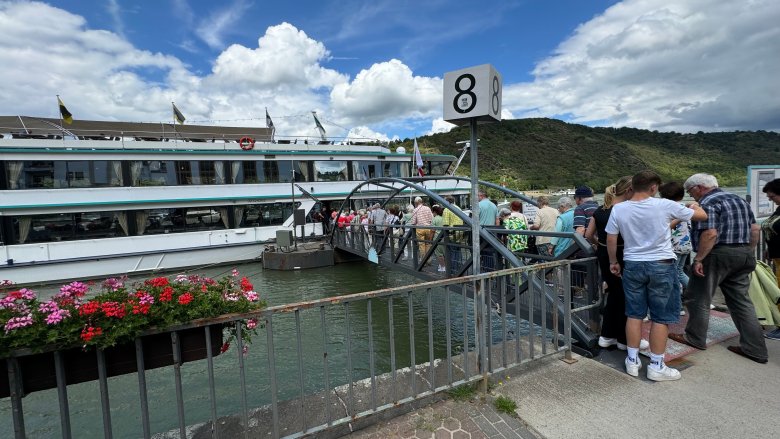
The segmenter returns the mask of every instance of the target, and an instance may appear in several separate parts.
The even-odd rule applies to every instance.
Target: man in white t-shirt
[[[631,199],[613,206],[607,226],[607,247],[610,259],[610,271],[617,276],[622,276],[626,302],[626,316],[627,356],[625,363],[627,374],[637,377],[642,364],[638,357],[642,321],[649,311],[651,322],[650,338],[651,363],[647,369],[647,378],[656,381],[678,380],[681,376],[678,370],[665,365],[663,360],[667,342],[668,324],[679,321],[680,303],[680,287],[677,281],[676,260],[671,244],[671,234],[670,223],[675,219],[683,221],[707,219],[706,213],[695,203],[686,207],[672,201],[655,197],[661,182],[660,176],[646,169],[632,177],[633,195]],[[622,236],[624,243],[624,268],[616,261],[618,235]]]

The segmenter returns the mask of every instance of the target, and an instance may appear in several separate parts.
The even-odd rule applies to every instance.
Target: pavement
[[[682,379],[674,382],[654,382],[646,379],[647,358],[638,378],[630,377],[623,370],[624,351],[604,350],[593,359],[576,356],[577,362],[570,365],[553,356],[522,368],[507,377],[504,373],[486,398],[463,401],[448,399],[356,432],[347,437],[354,438],[546,438],[698,437],[719,438],[748,437],[752,439],[777,438],[780,427],[780,415],[777,395],[780,390],[780,341],[766,339],[769,352],[769,363],[759,364],[728,351],[726,346],[738,344],[735,337],[674,361],[671,365],[681,370]],[[518,407],[511,416],[497,411],[491,402],[500,395],[515,401]]]

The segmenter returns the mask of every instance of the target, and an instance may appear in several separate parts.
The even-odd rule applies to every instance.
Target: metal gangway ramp
[[[468,177],[436,177],[402,178],[383,177],[367,180],[355,188],[343,202],[337,214],[349,211],[355,200],[377,200],[384,210],[394,204],[404,208],[416,196],[427,197],[430,205],[438,205],[450,210],[463,221],[463,225],[451,227],[419,226],[395,224],[379,226],[356,224],[334,225],[329,236],[333,248],[427,281],[461,277],[473,274],[471,248],[472,220],[468,212],[447,202],[437,189],[438,180],[454,180],[465,183],[464,188],[470,187]],[[530,265],[565,259],[573,259],[571,278],[572,302],[572,333],[577,351],[589,356],[597,346],[599,322],[599,310],[603,298],[595,254],[590,244],[579,234],[504,229],[500,226],[480,226],[480,273]],[[517,316],[527,316],[531,307],[536,320],[546,313],[549,319],[560,318],[564,312],[562,299],[554,300],[561,292],[563,279],[550,278],[552,269],[543,271],[546,275],[523,279],[517,283],[486,282],[486,298],[488,305],[498,313],[505,312]],[[572,243],[559,257],[510,251],[503,242],[510,234],[572,238]],[[522,194],[491,182],[479,181],[480,185],[501,191],[508,196],[536,205],[536,201]],[[541,293],[547,303],[532,303],[530,308],[525,293],[530,289]],[[557,315],[552,312],[554,302],[558,305]],[[474,298],[473,287],[468,293],[469,297]],[[501,297],[507,297],[506,304],[502,303]],[[443,271],[438,270],[440,265],[445,266]]]

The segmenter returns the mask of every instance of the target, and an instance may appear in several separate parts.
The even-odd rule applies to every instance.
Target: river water
[[[418,283],[417,279],[368,262],[358,262],[302,271],[283,271],[263,270],[259,263],[240,264],[235,267],[253,282],[256,289],[269,306]],[[279,401],[299,396],[297,355],[294,315],[279,315],[273,322],[275,359]],[[111,412],[115,437],[138,437],[142,436],[137,375],[131,374],[109,378]],[[152,432],[162,432],[177,429],[176,400],[172,367],[147,371],[146,375]],[[98,381],[69,385],[68,393],[74,438],[103,437]],[[324,389],[324,374],[322,370],[322,337],[319,310],[301,311],[304,384],[306,394]],[[22,401],[28,437],[60,437],[60,432],[56,389],[28,394]],[[270,403],[267,349],[265,328],[254,336],[245,360],[249,409]],[[228,352],[214,358],[218,416],[240,413],[241,399],[237,350],[234,345]],[[181,365],[187,425],[209,420],[208,380],[206,364],[205,360]],[[330,385],[347,383],[345,310],[342,305],[327,308],[328,353]],[[353,380],[369,377],[367,314],[365,301],[350,305],[351,341]],[[376,374],[391,370],[388,337],[388,300],[374,299],[372,305],[374,339],[385,342],[375,342]],[[410,366],[408,302],[400,298],[393,301],[396,359],[398,368]],[[412,298],[415,333],[416,363],[428,361],[427,312],[425,297]],[[464,311],[470,323],[473,307],[470,300],[465,305],[460,295],[451,295],[453,353],[462,352]],[[446,356],[444,295],[432,295],[434,343],[434,357]],[[0,437],[13,437],[9,397],[0,401]],[[191,271],[214,277],[228,274],[234,266],[220,266]],[[472,326],[469,339],[474,340]]]

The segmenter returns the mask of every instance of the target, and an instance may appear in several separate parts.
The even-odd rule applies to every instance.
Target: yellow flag
[[[61,118],[65,123],[70,124],[73,122],[73,118],[71,113],[68,110],[61,99],[60,99],[58,95],[57,100],[58,98],[59,109],[61,117]]]

